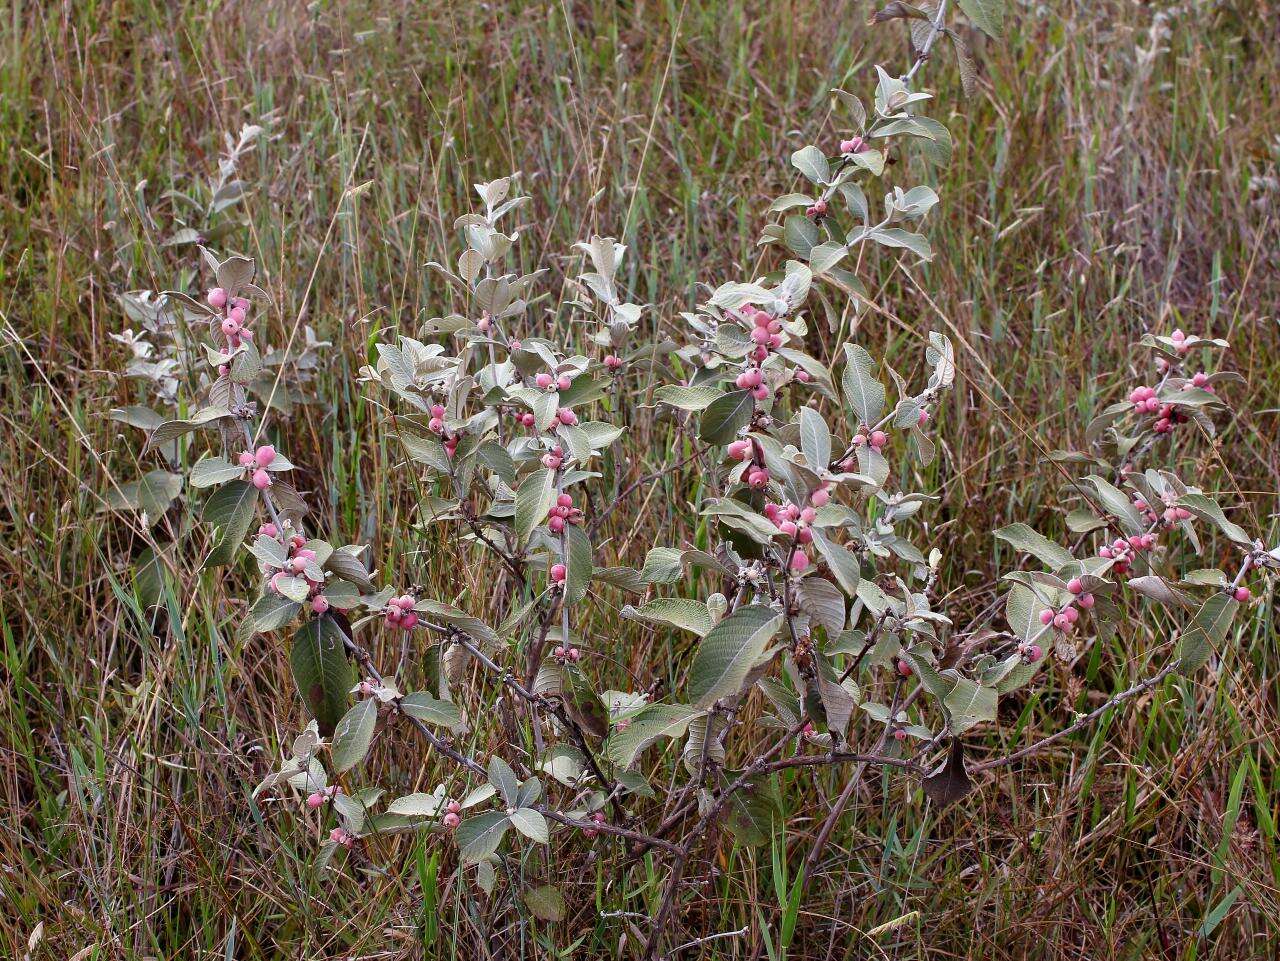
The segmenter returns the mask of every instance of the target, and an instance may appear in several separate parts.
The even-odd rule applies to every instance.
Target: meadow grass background
[[[872,6],[858,2],[301,3],[13,2],[0,16],[0,486],[0,792],[0,954],[60,957],[602,957],[635,949],[627,921],[599,913],[652,906],[663,864],[638,865],[621,882],[616,848],[564,847],[553,870],[572,896],[568,920],[547,928],[457,893],[449,846],[400,837],[377,852],[386,873],[316,875],[308,866],[317,844],[294,816],[248,796],[302,716],[279,639],[234,639],[249,571],[228,592],[182,568],[172,578],[169,616],[149,618],[134,599],[129,564],[142,545],[129,518],[99,510],[108,475],[133,480],[139,437],[104,416],[138,394],[119,375],[127,353],[107,335],[128,326],[115,295],[131,288],[201,287],[194,248],[165,242],[193,222],[165,191],[194,191],[214,173],[224,133],[254,122],[268,131],[240,168],[252,188],[220,250],[256,256],[275,302],[259,321],[279,344],[300,314],[336,346],[316,379],[316,400],[280,427],[325,532],[371,542],[378,568],[401,566],[441,596],[482,612],[488,577],[441,534],[412,531],[413,485],[380,427],[381,407],[355,377],[379,331],[406,331],[456,305],[425,263],[457,257],[451,222],[475,200],[470,184],[520,170],[533,202],[522,217],[525,266],[547,265],[554,304],[562,277],[579,269],[569,244],[601,232],[629,244],[627,284],[654,335],[678,336],[698,283],[747,278],[762,262],[754,243],[769,199],[792,184],[788,153],[807,142],[834,143],[827,90],[870,91],[873,62],[901,65],[908,54],[897,30],[865,26]],[[1247,525],[1277,539],[1280,244],[1280,62],[1273,2],[1013,2],[1007,40],[974,43],[982,63],[979,94],[965,102],[951,58],[938,56],[923,73],[957,145],[928,228],[938,258],[908,275],[887,261],[866,266],[877,309],[840,320],[873,353],[911,371],[930,327],[956,337],[962,382],[936,418],[943,457],[918,481],[941,492],[916,542],[945,547],[951,560],[941,585],[956,618],[981,610],[1008,555],[989,530],[1022,519],[1054,537],[1060,476],[1043,463],[1043,448],[1079,443],[1088,415],[1128,391],[1129,345],[1144,329],[1209,331],[1232,341],[1229,361],[1251,384],[1230,393],[1243,414],[1195,453]],[[683,956],[768,957],[761,931],[790,958],[1272,958],[1278,947],[1277,630],[1269,596],[1241,621],[1216,671],[1171,681],[1094,730],[981,783],[979,792],[940,815],[903,781],[871,781],[836,835],[833,864],[797,911],[787,911],[788,889],[839,775],[805,776],[789,794],[788,833],[758,851],[723,848],[702,875],[683,922],[692,934],[751,928]],[[977,752],[1052,731],[1133,678],[1173,624],[1156,616],[1150,628],[1099,646],[1002,710],[1003,725],[970,738]],[[683,509],[696,493],[697,471],[677,470],[611,518],[602,554],[635,564],[648,545],[696,537]],[[593,623],[603,687],[665,676],[673,645],[618,619],[606,605]],[[656,468],[671,453],[672,427],[630,406],[641,459],[615,467],[627,479]],[[387,780],[436,782],[407,737],[380,745],[371,771]]]

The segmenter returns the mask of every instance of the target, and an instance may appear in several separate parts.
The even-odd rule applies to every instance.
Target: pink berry
[[[901,728],[896,728],[893,733],[893,736],[896,741],[901,742],[905,741],[907,737],[907,734],[905,730]]]
[[[328,611],[330,605],[328,600],[322,595],[318,595],[311,601],[312,610],[317,614],[323,614]]]
[[[565,581],[567,574],[567,567],[562,563],[556,563],[550,569],[550,575],[553,582],[560,583]]]
[[[557,505],[560,507],[568,508],[573,506],[573,499],[571,495],[567,493],[560,493],[557,498]]]
[[[226,290],[222,288],[218,287],[209,290],[205,299],[211,308],[217,309],[221,309],[226,305],[228,297]]]
[[[802,368],[797,368],[794,372],[794,376],[795,380],[801,383],[807,383],[811,380],[811,376],[807,371]]]
[[[782,522],[779,526],[781,533],[788,537],[794,537],[797,533],[798,529],[796,524],[793,522],[788,520]]]
[[[237,305],[230,310],[228,314],[228,319],[234,322],[239,326],[243,326],[247,318],[246,307]]]
[[[563,517],[555,516],[548,519],[548,528],[554,533],[562,533],[565,527],[565,521]]]
[[[438,417],[433,417],[429,419],[428,425],[428,429],[434,433],[439,434],[444,430],[444,424],[442,419]]]
[[[258,467],[265,468],[269,466],[274,460],[276,456],[276,449],[271,445],[265,445],[258,447],[254,454],[254,459]]]
[[[841,152],[846,154],[859,153],[867,149],[867,145],[861,136],[855,136],[849,139],[841,141],[840,146]]]
[[[817,514],[816,510],[812,507],[805,507],[799,511],[799,519],[806,524],[811,524],[816,520]]]
[[[460,802],[451,799],[446,806],[446,812],[453,814],[459,814],[462,808]]]
[[[551,470],[555,470],[559,468],[561,464],[561,459],[550,454],[546,454],[540,459],[543,467]]]
[[[728,453],[731,458],[739,460],[747,460],[751,456],[752,444],[750,440],[743,439],[732,442],[728,446]]]
[[[852,439],[853,446],[860,447],[867,443],[867,437],[861,433],[857,433]],[[852,464],[852,461],[847,461],[846,464]]]
[[[1073,607],[1068,607],[1063,610],[1063,616],[1067,618],[1068,623],[1074,624],[1078,621],[1079,615],[1079,611]]]
[[[277,538],[279,535],[279,531],[277,527],[274,523],[267,523],[260,526],[258,533],[260,535],[272,538]]]
[[[1234,599],[1242,603],[1248,602],[1251,598],[1251,592],[1249,588],[1242,586],[1234,590]]]
[[[1113,555],[1112,550],[1108,547],[1103,546],[1099,551],[1099,556],[1107,559],[1111,559]]]
[[[1033,644],[1027,648],[1027,656],[1031,662],[1040,660],[1043,655],[1043,650],[1039,645]]]
[[[917,420],[917,427],[924,427],[930,419],[930,415],[928,410],[922,408],[919,413]]]
[[[317,791],[309,795],[306,800],[307,807],[314,809],[323,805],[326,800],[325,794]]]
[[[1060,613],[1053,618],[1053,625],[1060,630],[1065,630],[1070,626],[1071,622],[1065,614]]]
[[[255,488],[259,490],[265,490],[272,485],[272,479],[270,473],[263,469],[258,469],[253,472],[252,478],[252,482]]]
[[[815,216],[825,216],[828,210],[828,204],[826,200],[819,198],[812,206],[812,210]]]
[[[523,426],[527,428],[531,428],[535,426],[536,422],[536,418],[534,414],[530,412],[527,412],[520,415],[520,421]]]
[[[797,550],[792,556],[790,562],[790,569],[797,572],[805,571],[810,563],[808,555],[802,551]]]
[[[460,823],[460,818],[457,813],[449,812],[443,817],[442,822],[445,827],[451,830],[457,827]]]
[[[222,333],[228,337],[235,337],[240,331],[242,326],[228,317],[221,322],[221,327]]]
[[[825,489],[817,489],[810,496],[810,502],[814,508],[820,508],[826,505],[830,499],[830,493]]]
[[[766,400],[771,396],[771,392],[769,388],[763,384],[753,388],[751,392],[753,397],[757,400]]]
[[[558,378],[556,383],[558,390],[563,391],[568,390],[571,385],[571,380],[568,375],[560,375]]]
[[[407,631],[412,630],[419,623],[419,618],[415,612],[409,611],[402,616],[400,626]]]
[[[1054,612],[1047,608],[1042,610],[1039,616],[1040,624],[1047,626],[1054,621]]]
[[[567,408],[562,408],[557,411],[557,416],[561,423],[567,426],[577,425],[578,419],[575,413],[571,410]]]
[[[1093,594],[1087,593],[1079,595],[1078,602],[1081,607],[1087,610],[1092,609],[1095,604],[1095,599]]]
[[[551,374],[543,372],[536,375],[535,382],[538,387],[544,390],[549,389],[555,381]]]
[[[430,417],[444,419],[446,412],[446,408],[440,404],[433,404],[430,409]]]
[[[254,454],[248,451],[243,451],[238,456],[238,462],[240,466],[248,468],[255,466],[255,459]]]
[[[752,330],[751,337],[752,341],[758,345],[763,346],[769,343],[771,336],[766,328],[757,327]]]
[[[486,316],[482,316],[477,322],[477,329],[482,332],[489,332],[491,325],[491,320]]]
[[[812,529],[807,527],[799,530],[796,535],[798,543],[806,545],[812,542],[814,535]]]
[[[899,659],[897,662],[896,667],[899,674],[903,677],[908,677],[912,675],[913,671],[912,667],[909,662],[904,659]]]
[[[1082,583],[1079,578],[1072,578],[1067,584],[1067,591],[1074,595],[1078,595],[1082,593],[1083,589]]]
[[[870,437],[870,445],[878,449],[884,447],[887,443],[888,439],[887,435],[882,431],[873,431]]]

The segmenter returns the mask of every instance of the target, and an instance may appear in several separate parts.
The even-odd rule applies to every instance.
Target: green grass
[[[317,845],[294,816],[248,796],[303,716],[279,641],[233,634],[249,572],[228,592],[184,566],[168,581],[168,608],[156,617],[135,600],[130,566],[145,545],[130,517],[99,510],[108,475],[133,480],[139,438],[103,415],[138,396],[122,370],[120,291],[195,286],[194,248],[164,244],[180,227],[230,228],[218,246],[258,257],[270,293],[269,340],[282,343],[299,311],[335,348],[315,379],[315,400],[281,425],[324,530],[372,543],[377,568],[401,569],[444,599],[481,609],[491,580],[482,567],[453,568],[458,545],[444,532],[413,533],[415,488],[382,430],[381,398],[355,381],[375,337],[461,307],[425,263],[457,257],[451,222],[474,202],[471,184],[520,170],[533,201],[524,218],[523,271],[546,266],[554,306],[573,241],[610,233],[630,245],[626,282],[656,334],[678,337],[697,285],[750,276],[767,200],[791,184],[790,150],[841,134],[827,121],[827,89],[868,90],[871,64],[905,57],[897,32],[865,27],[870,4],[602,3],[507,4],[78,2],[59,7],[15,0],[0,26],[0,377],[0,688],[1,863],[1,944],[20,957],[39,923],[48,957],[485,957],[549,957],[581,938],[573,957],[631,956],[645,921],[600,913],[656,910],[666,866],[657,858],[620,876],[615,859],[566,850],[556,871],[577,907],[560,926],[531,926],[459,889],[452,849],[429,839],[391,839],[375,851],[379,872],[316,876],[309,863]],[[957,144],[928,231],[939,257],[924,269],[865,266],[876,307],[857,319],[835,300],[810,307],[905,373],[927,329],[945,329],[957,340],[962,382],[937,417],[942,457],[918,482],[941,493],[916,539],[948,551],[943,591],[957,616],[981,610],[1010,557],[989,531],[1018,519],[1058,535],[1059,476],[1041,450],[1078,442],[1090,413],[1116,398],[1136,360],[1125,347],[1146,328],[1213,330],[1250,384],[1230,395],[1243,414],[1194,450],[1221,490],[1253,505],[1247,525],[1277,539],[1280,247],[1280,74],[1269,3],[1180,3],[1148,71],[1136,63],[1158,5],[1079,1],[1018,7],[1007,42],[980,42],[982,89],[964,102],[953,65],[941,56],[924,73]],[[811,834],[842,785],[837,772],[790,774],[786,834],[757,850],[722,845],[683,915],[689,935],[750,927],[751,934],[704,945],[701,957],[1264,958],[1277,952],[1277,631],[1269,598],[1241,622],[1217,672],[1172,682],[1058,749],[985,779],[978,794],[941,813],[902,780],[871,781],[834,837],[848,870],[825,874],[796,905],[789,896]],[[1170,623],[1155,619],[1152,632],[1095,648],[1008,708],[987,749],[1050,732],[1127,680]],[[682,507],[696,498],[697,472],[686,469],[642,492],[608,524],[606,556],[635,564],[647,545],[702,537]],[[588,627],[613,656],[599,667],[603,685],[676,676],[678,648],[603,609]],[[247,122],[269,129],[241,167],[253,191],[231,218],[197,219],[166,191],[198,192],[215,173],[223,136]],[[616,467],[628,479],[661,465],[676,437],[670,425],[638,411],[633,427],[646,461]],[[419,777],[417,748],[398,733],[377,750],[371,772],[391,784]]]

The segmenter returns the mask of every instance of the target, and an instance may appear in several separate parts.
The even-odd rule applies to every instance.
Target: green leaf
[[[1194,514],[1215,523],[1226,536],[1234,542],[1246,547],[1251,546],[1251,539],[1245,530],[1228,519],[1220,505],[1212,499],[1202,494],[1192,493],[1185,493],[1178,498],[1177,504],[1189,510]]]
[[[428,692],[423,691],[406,694],[399,702],[400,709],[407,715],[423,722],[443,726],[457,733],[464,733],[467,728],[456,705],[449,701],[438,699],[432,696]]]
[[[683,579],[683,570],[682,551],[676,548],[656,547],[648,551],[640,576],[643,581],[650,584],[669,584],[676,583]]]
[[[1204,602],[1191,623],[1185,630],[1179,644],[1179,672],[1188,676],[1205,664],[1213,652],[1223,641],[1240,605],[1232,596],[1223,591],[1212,595]]]
[[[812,145],[808,145],[793,153],[791,159],[792,164],[804,176],[812,182],[821,185],[829,184],[831,177],[830,165],[822,151]]]
[[[661,738],[675,739],[683,736],[691,720],[700,713],[687,705],[659,703],[648,705],[635,714],[626,728],[616,730],[609,736],[606,749],[609,759],[616,765],[623,768],[631,767],[640,753],[651,744]]]
[[[831,540],[824,531],[813,529],[813,541],[842,589],[851,597],[857,592],[860,581],[860,565],[857,555]]]
[[[243,480],[236,480],[221,487],[212,494],[205,503],[202,512],[202,520],[217,526],[219,530],[218,541],[202,564],[205,569],[232,563],[247,534],[255,515],[259,492],[253,485]]]
[[[334,773],[341,773],[362,762],[368,753],[376,724],[378,709],[376,699],[370,698],[359,702],[344,715],[336,726],[331,744],[331,757]]]
[[[706,385],[691,386],[677,385],[663,385],[655,390],[654,396],[657,401],[685,411],[697,412],[705,409],[716,400],[724,396],[725,392],[718,388]]]
[[[205,458],[197,462],[190,471],[189,480],[192,487],[197,488],[202,488],[224,483],[242,476],[245,469],[236,464],[232,464],[224,458],[219,456]]]
[[[990,37],[998,39],[1003,31],[1003,23],[1005,14],[1006,0],[958,0],[959,7],[975,26]]]
[[[799,411],[800,446],[811,469],[816,471],[825,469],[830,462],[832,445],[829,429],[823,417],[815,410],[805,406]]]
[[[241,636],[246,638],[256,632],[265,632],[278,629],[292,622],[302,608],[301,604],[277,593],[264,593],[255,601],[241,629]]]
[[[532,533],[545,519],[556,498],[554,473],[545,469],[540,469],[530,474],[521,484],[515,495],[515,516],[514,523],[517,540],[522,543],[526,542]]]
[[[566,564],[566,596],[569,603],[577,603],[585,596],[593,573],[593,555],[591,543],[586,532],[579,525],[567,525],[564,533],[567,551]]]
[[[849,252],[849,248],[843,244],[831,242],[824,242],[812,248],[809,254],[810,268],[815,276],[824,274],[846,257]]]
[[[749,390],[736,390],[722,396],[711,403],[703,413],[700,424],[700,439],[710,444],[725,445],[735,440],[740,432],[749,424],[754,405],[754,401]]]
[[[498,811],[490,811],[462,821],[454,832],[461,856],[465,862],[472,863],[483,861],[496,852],[510,824],[510,820],[505,813]]]
[[[355,673],[345,650],[343,629],[329,616],[325,615],[307,622],[294,636],[290,656],[292,673],[298,689],[312,716],[316,719],[322,736],[329,736],[345,711],[349,692],[355,682]]]
[[[764,654],[766,646],[780,627],[783,618],[780,613],[761,605],[753,605],[738,609],[712,628],[702,640],[689,671],[689,685],[690,699],[694,707],[706,709],[722,698],[739,692],[751,670]]]
[[[487,770],[490,782],[509,806],[514,804],[518,787],[518,779],[509,764],[498,755],[493,755],[490,759]]]
[[[842,390],[846,404],[856,413],[861,424],[870,426],[876,423],[882,415],[885,402],[885,388],[875,375],[875,363],[866,350],[857,345],[845,344],[846,364],[842,377]]]
[[[511,823],[521,833],[537,843],[545,844],[549,843],[549,832],[547,823],[543,815],[537,810],[527,807],[517,809],[510,817]]]
[[[638,608],[627,605],[622,612],[623,617],[659,624],[666,625],[693,632],[701,637],[707,634],[712,628],[712,617],[707,605],[695,599],[673,598],[654,598]]]
[[[1013,546],[1018,551],[1031,554],[1052,570],[1057,570],[1075,561],[1070,551],[1040,534],[1024,523],[1017,523],[995,531],[995,536]]]
[[[980,685],[969,679],[961,677],[956,682],[954,687],[942,700],[951,716],[951,728],[954,733],[962,733],[983,721],[992,721],[996,720],[997,694],[994,689]]]
[[[542,885],[528,890],[523,894],[523,898],[531,913],[538,919],[549,922],[557,922],[563,919],[565,911],[565,898],[558,889],[551,885]]]

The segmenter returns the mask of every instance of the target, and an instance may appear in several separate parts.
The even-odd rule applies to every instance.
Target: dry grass
[[[0,311],[8,335],[0,355],[1,774],[6,830],[0,840],[3,945],[18,957],[40,923],[49,957],[486,957],[540,957],[613,955],[628,925],[599,911],[652,909],[663,864],[636,865],[622,883],[616,849],[565,848],[556,868],[577,909],[551,929],[517,924],[512,910],[458,896],[451,849],[422,839],[391,838],[372,852],[382,872],[315,876],[297,818],[248,796],[302,716],[278,640],[233,638],[244,582],[231,592],[178,570],[168,617],[150,619],[133,600],[129,566],[144,544],[131,517],[98,510],[108,474],[131,480],[137,443],[102,415],[127,400],[118,291],[186,285],[196,266],[192,248],[165,246],[180,207],[165,191],[190,191],[214,171],[223,132],[262,122],[272,133],[242,169],[255,189],[225,247],[258,256],[274,298],[270,339],[280,343],[300,313],[336,346],[309,405],[282,427],[325,530],[372,542],[379,568],[401,563],[438,596],[483,609],[489,572],[452,563],[458,547],[442,532],[412,533],[413,489],[355,376],[375,333],[449,311],[450,295],[422,265],[457,253],[450,224],[471,202],[470,184],[521,169],[534,200],[526,225],[528,265],[551,265],[553,295],[571,243],[594,232],[623,236],[631,248],[629,285],[661,333],[674,333],[696,287],[751,272],[765,200],[790,182],[785,155],[824,128],[827,88],[866,88],[870,63],[904,56],[897,34],[866,30],[867,4],[607,3],[502,4],[69,2],[59,6],[14,0],[0,30]],[[1280,249],[1280,96],[1274,3],[1078,1],[1020,6],[1007,44],[984,44],[982,92],[964,104],[950,63],[927,70],[958,146],[931,234],[940,258],[922,271],[869,270],[880,307],[861,319],[859,341],[908,370],[924,330],[946,326],[960,342],[961,388],[938,421],[944,456],[920,481],[943,495],[922,529],[955,560],[942,584],[959,616],[988,602],[1003,556],[989,530],[1022,519],[1053,533],[1059,476],[1044,466],[1041,444],[1068,446],[1091,411],[1115,398],[1128,344],[1144,327],[1208,329],[1233,341],[1232,361],[1252,385],[1232,395],[1245,414],[1196,452],[1221,487],[1254,504],[1250,521],[1277,537]],[[1090,733],[983,783],[981,792],[940,815],[905,781],[871,782],[837,835],[837,863],[789,916],[787,890],[838,774],[796,776],[786,834],[759,851],[722,848],[684,916],[692,935],[750,927],[751,934],[706,945],[701,957],[756,957],[793,922],[788,958],[1269,958],[1277,955],[1277,630],[1269,598],[1241,628],[1215,672],[1171,682]],[[1009,711],[986,750],[1064,726],[1074,708],[1123,685],[1169,624],[1154,622],[1152,633],[1098,646]],[[612,518],[606,553],[699,536],[684,517],[698,477],[681,470]],[[606,602],[593,625],[604,685],[668,677],[677,662],[667,640],[617,622]],[[433,781],[408,740],[380,745],[372,772]],[[636,477],[664,460],[671,427],[639,413],[632,428],[649,460],[621,468]],[[1173,30],[1145,68],[1137,54],[1162,8]],[[372,182],[358,203],[339,203],[345,184]]]

